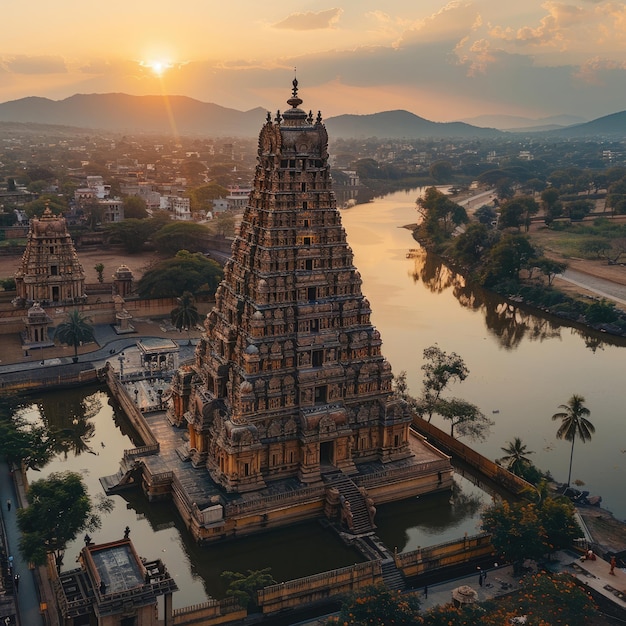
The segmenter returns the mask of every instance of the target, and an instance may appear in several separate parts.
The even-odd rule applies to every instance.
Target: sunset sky
[[[244,111],[259,106],[272,110],[284,109],[295,67],[305,108],[320,109],[325,117],[346,113],[363,114],[403,108],[433,121],[449,121],[487,114],[508,114],[534,118],[565,113],[591,119],[626,109],[626,3],[622,0],[570,0],[566,2],[530,0],[384,0],[342,0],[336,4],[307,1],[235,0],[226,3],[209,0],[109,0],[104,4],[73,0],[6,0],[2,7],[3,32],[0,41],[0,103],[32,95],[59,100],[77,93],[171,94],[187,96]]]

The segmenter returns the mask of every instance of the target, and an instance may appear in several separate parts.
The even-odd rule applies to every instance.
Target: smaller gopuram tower
[[[384,468],[413,456],[408,442],[411,416],[405,403],[393,397],[391,367],[381,353],[381,337],[370,321],[370,304],[361,291],[361,278],[354,264],[333,191],[327,152],[328,136],[320,113],[315,117],[301,109],[296,79],[287,111],[268,117],[260,132],[257,167],[252,191],[217,294],[215,307],[205,320],[206,334],[196,350],[196,386],[174,382],[173,394],[187,390],[189,398],[174,398],[173,406],[186,414],[173,416],[175,423],[188,422],[191,459],[195,466],[206,466],[213,480],[230,493],[262,490],[271,481],[292,478],[306,485],[321,483],[324,472],[338,471],[355,476],[364,466],[384,473]]]
[[[17,298],[17,303],[22,306],[32,306],[36,301],[43,306],[82,303],[86,298],[84,285],[85,281],[84,272],[77,255],[64,218],[53,214],[48,206],[41,217],[31,219],[26,248],[22,258],[21,265],[15,275]]]

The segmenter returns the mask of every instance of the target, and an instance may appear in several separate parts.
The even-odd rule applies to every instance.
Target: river
[[[471,373],[466,380],[450,388],[450,395],[463,398],[475,404],[495,422],[486,441],[471,444],[491,459],[504,455],[500,448],[517,436],[535,453],[530,457],[536,465],[563,483],[567,480],[571,443],[555,439],[558,426],[550,417],[574,394],[583,395],[597,431],[590,442],[575,444],[572,479],[585,484],[581,488],[602,496],[604,506],[621,519],[626,519],[626,502],[623,483],[626,475],[626,421],[624,413],[624,341],[570,327],[557,320],[535,315],[505,304],[497,297],[480,289],[468,287],[462,277],[450,271],[434,256],[425,254],[404,226],[416,222],[415,202],[420,190],[398,192],[343,211],[342,218],[363,282],[363,291],[372,304],[372,320],[381,333],[384,352],[396,374],[406,370],[410,392],[415,396],[421,393],[423,349],[436,343],[447,352],[457,352],[465,361]]]
[[[464,358],[471,372],[467,380],[451,389],[451,394],[477,404],[495,423],[487,440],[474,446],[492,459],[502,455],[500,447],[517,435],[532,449],[535,463],[561,481],[567,479],[569,443],[555,440],[557,425],[550,417],[574,393],[584,395],[597,431],[591,443],[576,445],[573,478],[583,480],[591,493],[602,495],[605,505],[620,518],[626,517],[621,484],[626,462],[626,424],[622,414],[621,367],[625,350],[606,338],[588,334],[505,305],[495,296],[466,287],[462,278],[448,271],[435,257],[423,254],[404,225],[415,222],[415,192],[401,192],[343,211],[341,216],[363,280],[363,292],[372,304],[372,320],[382,334],[384,352],[396,373],[405,370],[412,394],[420,394],[422,350],[435,343],[448,352],[455,351]],[[161,557],[180,588],[174,596],[175,608],[200,602],[210,595],[221,597],[225,591],[219,574],[225,569],[240,571],[269,567],[278,582],[354,563],[361,558],[315,522],[247,539],[204,547],[195,545],[170,503],[148,503],[139,491],[112,497],[116,509],[103,517],[103,527],[91,535],[99,543],[120,538],[127,524],[139,553],[148,558]],[[92,387],[78,390],[51,392],[27,401],[20,410],[34,420],[41,419],[65,434],[57,456],[41,473],[29,472],[30,481],[55,471],[73,470],[81,473],[93,497],[102,494],[99,478],[116,472],[124,449],[133,447],[132,434],[124,418],[104,391]],[[378,533],[389,548],[407,551],[477,532],[480,507],[491,499],[460,477],[453,494],[441,494],[380,507],[377,516]],[[82,544],[81,537],[67,547],[64,569],[72,568]]]

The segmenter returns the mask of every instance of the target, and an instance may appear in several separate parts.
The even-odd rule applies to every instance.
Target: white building
[[[123,201],[117,197],[113,199],[109,199],[99,200],[98,204],[104,208],[103,219],[102,218],[103,223],[112,223],[124,220],[124,212]]]
[[[192,216],[190,206],[190,199],[186,197],[174,196],[161,196],[160,208],[163,210],[167,210],[173,214],[173,219],[180,221],[192,221]]]
[[[235,211],[244,209],[248,202],[249,195],[252,191],[252,187],[228,186],[228,194],[226,198],[228,204],[228,208]]]

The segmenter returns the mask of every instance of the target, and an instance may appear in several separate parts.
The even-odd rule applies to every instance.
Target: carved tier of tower
[[[26,248],[22,258],[20,267],[15,276],[18,303],[29,305],[38,302],[43,305],[81,303],[86,299],[84,286],[85,278],[83,269],[78,259],[75,248],[63,217],[54,215],[47,206],[41,217],[31,219]]]
[[[270,114],[260,133],[257,165],[253,189],[216,298],[216,305],[205,322],[207,334],[197,347],[195,369],[199,379],[186,399],[180,395],[175,400],[179,420],[183,413],[189,424],[191,458],[197,467],[205,464],[213,479],[231,493],[261,489],[271,480],[294,477],[307,484],[319,482],[324,468],[334,467],[353,475],[363,463],[384,465],[411,456],[407,438],[411,418],[404,403],[392,398],[392,369],[381,353],[381,337],[370,321],[370,305],[361,290],[361,283],[335,201],[328,161],[328,137],[319,112],[316,118],[302,110],[295,80],[289,109],[272,120]]]

